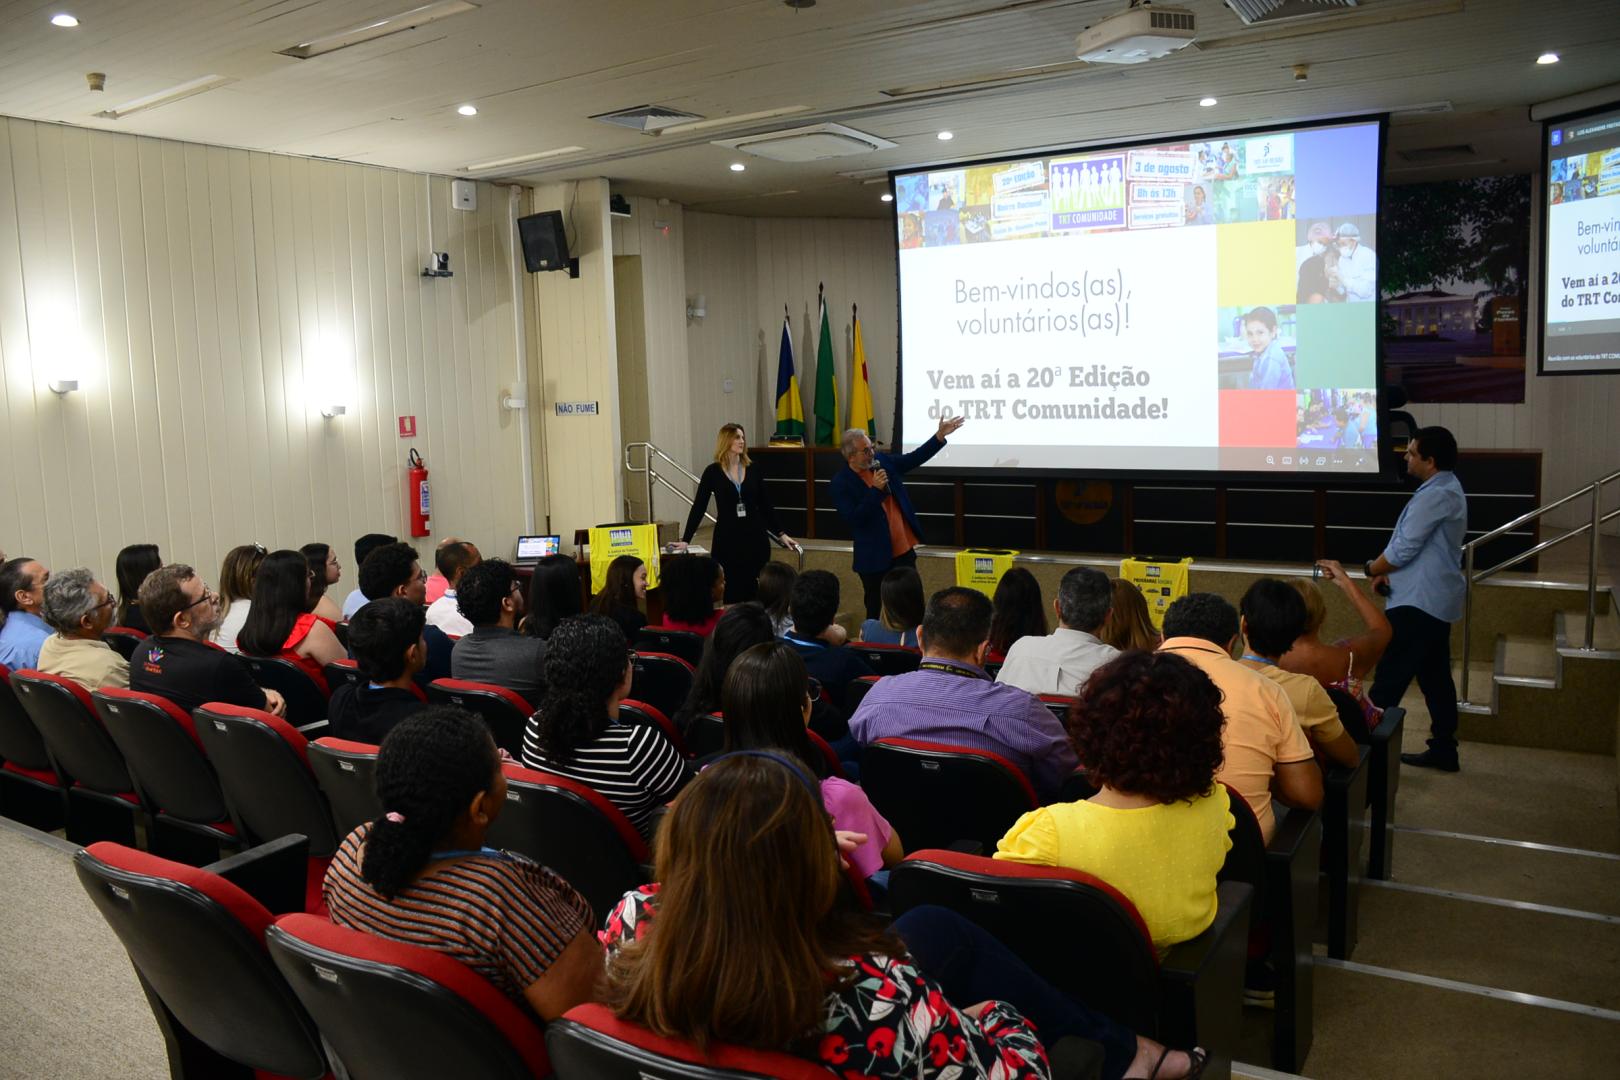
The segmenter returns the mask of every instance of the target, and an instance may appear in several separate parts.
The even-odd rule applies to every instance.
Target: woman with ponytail
[[[632,655],[620,626],[607,616],[591,614],[564,618],[550,634],[544,663],[546,692],[525,730],[522,758],[527,767],[568,777],[592,787],[618,807],[644,836],[653,810],[674,797],[692,776],[690,766],[660,729],[649,725],[618,723],[618,706],[629,694],[633,673]]]
[[[595,920],[587,902],[563,879],[525,857],[483,846],[487,830],[504,805],[507,787],[497,749],[483,721],[460,709],[435,705],[396,725],[380,746],[375,781],[384,816],[357,828],[343,841],[328,870],[322,892],[334,924],[446,953],[474,970],[510,998],[531,1008],[542,1020],[552,1020],[575,1005],[598,999],[603,953],[592,933]]]

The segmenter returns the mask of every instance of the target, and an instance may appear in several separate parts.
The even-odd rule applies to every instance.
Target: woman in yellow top
[[[1105,880],[1129,898],[1145,921],[1158,952],[1195,937],[1211,924],[1217,911],[1216,876],[1224,863],[1234,822],[1225,788],[1213,782],[1222,761],[1221,692],[1197,667],[1173,653],[1126,652],[1092,674],[1071,710],[1068,728],[1081,761],[1100,791],[1089,800],[1052,805],[1024,814],[998,843],[996,859],[1077,869]]]

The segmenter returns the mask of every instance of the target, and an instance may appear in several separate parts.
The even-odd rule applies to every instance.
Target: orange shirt
[[[1222,709],[1226,722],[1222,735],[1224,761],[1215,777],[1241,794],[1257,816],[1265,839],[1268,843],[1275,826],[1270,787],[1276,764],[1312,761],[1315,755],[1298,722],[1286,692],[1278,684],[1230,657],[1221,647],[1203,639],[1185,636],[1166,639],[1159,651],[1172,652],[1199,667],[1223,693]]]
[[[918,538],[905,519],[891,493],[886,494],[882,504],[886,515],[891,541],[891,556],[897,557],[905,554],[917,545]],[[876,488],[875,474],[875,470],[855,470],[868,487]]]

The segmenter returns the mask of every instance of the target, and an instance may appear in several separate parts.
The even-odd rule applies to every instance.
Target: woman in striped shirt
[[[582,615],[563,620],[550,635],[545,661],[546,692],[539,709],[530,718],[524,736],[522,760],[528,767],[571,778],[592,787],[620,809],[644,836],[653,811],[674,797],[693,775],[690,766],[660,729],[645,725],[617,723],[619,705],[629,693],[633,674],[633,658],[618,624],[602,615]]]
[[[383,741],[377,762],[376,791],[386,813],[376,821],[358,827],[343,841],[327,872],[322,889],[330,917],[338,925],[445,953],[470,967],[513,1000],[529,1007],[543,1020],[554,1019],[575,1005],[599,999],[604,950],[593,936],[594,920],[589,904],[558,875],[524,857],[484,846],[485,833],[504,805],[507,786],[496,747],[485,725],[476,717],[453,707],[430,707],[398,724]]]

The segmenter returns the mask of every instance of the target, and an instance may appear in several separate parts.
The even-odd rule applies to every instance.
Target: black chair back
[[[714,1043],[704,1050],[681,1040],[660,1036],[641,1026],[619,1019],[605,1005],[589,1004],[576,1007],[546,1028],[546,1042],[557,1080],[756,1080],[826,1080],[835,1074],[813,1062],[786,1054]]]
[[[910,739],[881,739],[864,748],[861,759],[861,783],[870,800],[912,848],[948,847],[964,840],[978,842],[988,853],[1020,815],[1039,806],[1032,784],[1016,766],[990,752]]]
[[[663,734],[683,757],[690,758],[694,756],[675,724],[665,712],[648,702],[628,698],[621,701],[618,713],[619,723],[653,727]]]
[[[723,716],[718,711],[693,717],[687,732],[687,744],[695,758],[700,759],[720,753],[724,748],[725,733]]]
[[[378,746],[327,737],[322,737],[307,746],[309,764],[328,803],[337,835],[343,837],[360,825],[376,820],[384,812],[375,791],[375,774]]]
[[[60,785],[60,781],[49,758],[45,742],[12,687],[10,670],[0,664],[0,756],[7,770],[33,776],[40,781]]]
[[[652,860],[646,841],[624,815],[599,792],[574,780],[508,763],[504,768],[508,783],[507,804],[488,832],[489,845],[519,852],[557,872],[586,898],[599,919],[604,919],[626,892],[649,880],[642,868]]]
[[[695,667],[701,662],[706,640],[705,636],[693,632],[654,627],[644,627],[636,633],[631,646],[639,652],[663,653],[679,657]]]
[[[286,719],[297,728],[327,719],[328,690],[319,684],[303,669],[293,662],[281,657],[267,657],[253,656],[243,653],[240,658],[247,663],[255,681],[260,687],[277,691],[286,700]]]
[[[29,670],[12,673],[11,684],[23,706],[57,763],[84,788],[96,793],[116,797],[133,796],[134,785],[124,758],[98,717],[90,694],[78,683],[62,677]]]
[[[844,704],[844,710],[848,716],[852,716],[860,706],[868,692],[878,683],[880,676],[860,676],[846,684]]]
[[[1038,695],[1041,702],[1053,715],[1063,727],[1067,729],[1069,712],[1076,699],[1071,696],[1048,694]]]
[[[128,764],[147,803],[148,810],[159,818],[230,830],[227,806],[216,776],[194,728],[192,718],[171,702],[157,695],[107,687],[91,693],[99,717]]]
[[[902,674],[917,670],[921,662],[921,651],[907,646],[857,642],[851,642],[844,647],[864,660],[880,676]]]
[[[257,844],[295,833],[308,837],[310,858],[328,858],[334,853],[341,837],[337,834],[327,801],[310,766],[307,739],[283,720],[260,710],[211,702],[194,711],[195,727],[216,771],[227,802],[246,843]]]
[[[268,956],[262,938],[273,917],[258,901],[218,875],[104,841],[76,853],[74,862],[80,882],[129,955],[169,1044],[174,1076],[230,1076],[229,1064],[244,1067],[240,1075],[266,1074],[314,1079],[329,1072],[317,1030]],[[193,1041],[201,1044],[225,1061],[197,1061]]]
[[[694,667],[682,658],[669,654],[638,651],[635,656],[633,679],[630,694],[631,698],[651,704],[667,716],[672,716],[678,711],[690,692],[694,674]]]
[[[328,686],[328,690],[334,692],[341,686],[348,684],[359,686],[365,684],[366,680],[359,670],[357,662],[351,659],[341,659],[324,664],[323,670]]]
[[[110,647],[127,661],[132,658],[135,650],[148,636],[145,632],[130,627],[118,626],[110,626],[103,633],[103,639]]]
[[[522,755],[524,733],[529,719],[535,710],[532,704],[515,692],[500,686],[463,680],[443,678],[432,681],[427,690],[428,700],[435,703],[453,705],[478,715],[486,722],[497,745],[516,758]]]
[[[272,959],[350,1074],[356,1077],[477,1077],[492,1080],[524,1080],[552,1075],[541,1025],[470,968],[444,953],[340,927],[316,916],[293,914],[278,919],[264,938]]]

